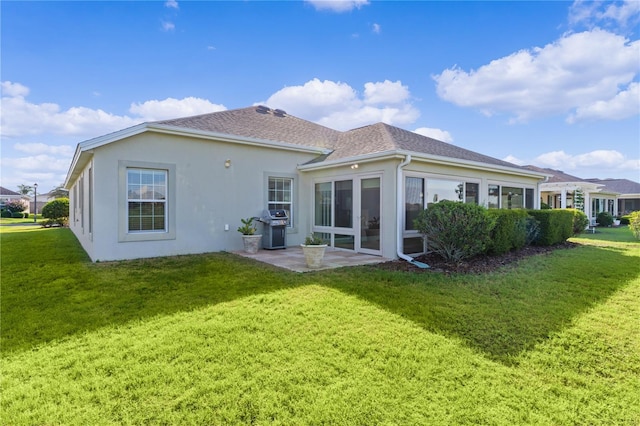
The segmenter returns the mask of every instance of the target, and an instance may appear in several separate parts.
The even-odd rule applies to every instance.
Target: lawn
[[[45,229],[30,227],[1,227],[1,275],[2,424],[360,424],[550,424],[640,425],[640,246],[625,228],[607,229],[572,240],[580,246],[524,260],[516,266],[485,275],[414,274],[362,266],[300,275],[225,253],[91,264],[68,229]]]

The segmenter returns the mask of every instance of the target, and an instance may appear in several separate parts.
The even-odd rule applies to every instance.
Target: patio
[[[234,252],[234,254],[253,259],[276,266],[297,272],[307,272],[330,269],[348,266],[352,266],[374,264],[392,260],[383,257],[364,254],[343,250],[338,250],[327,246],[321,268],[310,269],[306,265],[304,255],[300,246],[296,247],[289,247],[285,249],[269,250],[260,249],[256,254],[250,254],[243,251]]]

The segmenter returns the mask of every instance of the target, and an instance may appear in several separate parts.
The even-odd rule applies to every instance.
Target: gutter
[[[397,174],[396,178],[397,182],[396,195],[396,245],[397,251],[396,253],[398,257],[420,268],[429,268],[429,265],[419,262],[402,252],[401,248],[403,244],[402,238],[403,234],[402,223],[403,205],[402,201],[403,188],[402,169],[410,163],[412,159],[411,154],[407,154],[404,160],[397,167]]]

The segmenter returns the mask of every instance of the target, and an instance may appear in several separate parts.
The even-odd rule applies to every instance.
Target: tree
[[[20,193],[22,195],[28,195],[33,192],[34,188],[33,186],[21,184],[22,185],[18,185],[18,193]]]
[[[61,198],[68,198],[69,196],[69,191],[61,184],[52,190],[49,194],[52,198],[56,199]]]

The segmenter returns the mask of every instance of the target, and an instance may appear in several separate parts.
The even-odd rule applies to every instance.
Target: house
[[[529,165],[524,167],[530,170],[548,174],[549,178],[545,182],[540,184],[540,190],[541,202],[545,203],[552,208],[576,208],[582,210],[590,219],[592,223],[595,223],[598,213],[605,211],[614,216],[618,216],[618,202],[619,193],[605,186],[604,184],[570,175],[561,171],[548,168],[541,168]]]
[[[318,233],[334,248],[393,258],[424,252],[423,242],[412,222],[420,210],[444,199],[482,204],[492,208],[539,208],[539,185],[547,175],[386,124],[379,123],[341,132],[295,117],[281,110],[257,106],[189,117],[145,123],[78,144],[65,183],[70,193],[70,227],[92,260],[113,260],[219,251],[234,251],[242,248],[241,235],[236,231],[241,218],[260,217],[264,209],[281,209],[287,211],[286,246],[299,245],[310,232]]]
[[[0,208],[4,209],[5,203],[9,201],[21,200],[24,204],[27,209],[28,207],[28,201],[29,197],[19,193],[0,186]]]
[[[612,193],[618,193],[617,213],[620,215],[624,215],[636,211],[640,211],[640,183],[625,179],[595,179],[591,178],[586,180],[593,183],[603,185],[606,190]]]

